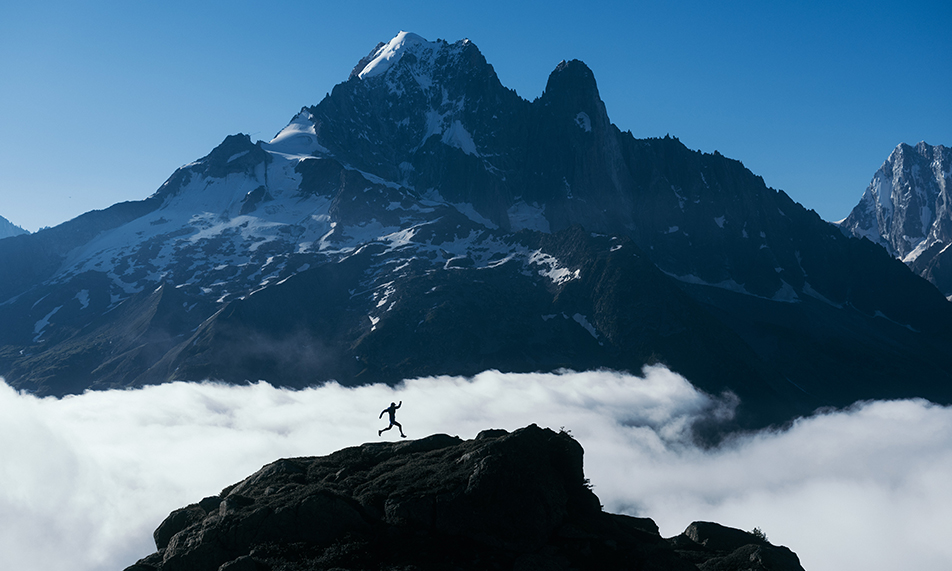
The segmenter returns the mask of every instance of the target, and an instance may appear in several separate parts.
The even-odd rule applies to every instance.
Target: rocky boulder
[[[783,547],[774,547],[758,536],[712,524],[695,523],[679,537],[665,541],[652,520],[604,513],[583,475],[581,446],[567,434],[531,426],[510,433],[502,430],[486,430],[469,442],[445,434],[396,443],[377,443],[348,448],[325,457],[281,459],[216,495],[171,513],[154,533],[157,550],[125,571],[293,571],[333,569],[671,569],[801,569],[795,554]]]
[[[670,539],[669,542],[682,557],[693,562],[703,571],[724,571],[740,569],[752,571],[770,570],[777,571],[795,571],[802,570],[798,557],[786,547],[771,545],[763,535],[726,527],[713,522],[694,522],[680,535]]]

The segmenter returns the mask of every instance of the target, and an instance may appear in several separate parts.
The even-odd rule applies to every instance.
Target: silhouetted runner
[[[402,406],[402,401],[398,404],[391,402],[390,406],[382,411],[378,418],[382,418],[384,413],[389,413],[389,426],[378,431],[378,437],[385,431],[390,430],[393,426],[397,426],[400,431],[401,437],[406,437],[402,430],[402,425],[395,420],[395,416],[396,410]]]

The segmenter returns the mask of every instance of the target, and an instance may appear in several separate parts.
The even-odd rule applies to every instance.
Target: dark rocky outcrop
[[[367,569],[436,570],[533,569],[802,570],[795,554],[756,535],[711,523],[697,522],[676,538],[664,540],[653,520],[605,513],[583,475],[581,446],[566,433],[531,426],[516,431],[486,430],[469,442],[445,434],[396,443],[375,443],[344,449],[325,457],[281,459],[214,496],[171,513],[154,533],[157,550],[125,571],[282,571]]]
[[[725,571],[739,569],[754,571],[764,570],[791,571],[802,569],[797,555],[784,546],[773,546],[762,536],[710,522],[694,522],[688,526],[683,533],[669,540],[679,555],[696,564],[698,568],[704,571]]]

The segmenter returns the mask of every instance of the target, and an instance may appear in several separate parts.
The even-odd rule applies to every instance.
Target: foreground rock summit
[[[280,459],[217,495],[172,512],[154,533],[157,550],[125,571],[271,571],[375,569],[426,570],[539,569],[802,570],[796,555],[785,547],[774,546],[757,535],[707,522],[694,522],[679,536],[664,540],[653,520],[605,513],[582,472],[583,449],[569,434],[531,426],[516,431],[488,430],[467,441],[442,434],[408,442],[363,444],[323,457]]]

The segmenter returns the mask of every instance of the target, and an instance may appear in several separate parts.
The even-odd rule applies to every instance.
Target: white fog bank
[[[443,377],[409,380],[395,388],[378,385],[348,389],[334,384],[300,391],[281,390],[264,383],[244,386],[176,383],[136,390],[97,392],[61,399],[37,399],[0,383],[0,546],[5,568],[84,571],[119,571],[154,550],[151,533],[170,511],[211,495],[281,457],[322,455],[378,439],[376,430],[387,424],[377,416],[392,401],[404,401],[396,417],[411,439],[441,432],[470,439],[485,428],[516,429],[531,423],[569,431],[585,448],[585,471],[606,510],[654,518],[665,537],[678,534],[693,520],[708,520],[743,529],[762,528],[771,542],[792,548],[807,571],[952,568],[952,545],[947,540],[948,514],[952,512],[952,409],[917,400],[861,403],[848,410],[801,419],[790,430],[741,436],[712,451],[691,446],[687,432],[694,419],[728,415],[733,402],[699,393],[683,378],[662,368],[648,368],[641,377],[604,372],[515,375],[489,371],[471,379]],[[383,435],[386,440],[400,438],[395,429]]]

